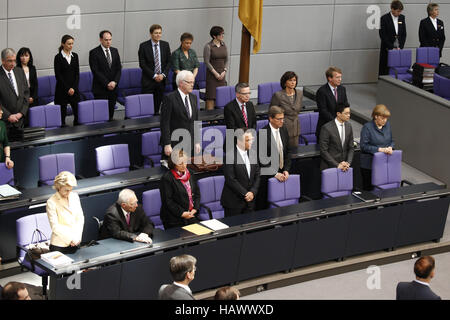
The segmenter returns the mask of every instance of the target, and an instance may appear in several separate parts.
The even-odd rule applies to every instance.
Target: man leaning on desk
[[[131,242],[135,241],[152,244],[151,236],[153,235],[154,226],[145,213],[142,206],[138,205],[138,201],[134,191],[127,189],[123,189],[119,194],[117,202],[115,203],[107,209],[103,224],[100,231],[100,238],[102,239],[112,237],[117,239]]]

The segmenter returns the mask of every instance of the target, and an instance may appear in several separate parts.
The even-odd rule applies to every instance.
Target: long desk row
[[[61,153],[74,153],[77,175],[88,177],[93,177],[97,175],[96,167],[95,148],[105,145],[124,143],[129,145],[130,164],[140,166],[144,163],[141,154],[141,134],[160,127],[160,116],[153,117],[115,121],[99,124],[62,128],[46,131],[45,137],[36,140],[15,142],[11,142],[11,154],[15,164],[14,173],[17,184],[24,188],[31,188],[36,187],[39,179],[39,165],[38,158],[43,155]],[[200,111],[198,119],[206,125],[210,125],[223,123],[224,117],[222,109]],[[256,105],[257,117],[266,119],[269,105]],[[316,106],[309,104],[303,108],[305,112],[316,110]]]
[[[140,201],[143,192],[150,189],[158,188],[160,180],[166,169],[159,167],[145,169],[133,170],[129,172],[107,176],[99,176],[78,180],[78,185],[75,190],[79,194],[85,217],[85,225],[83,235],[83,241],[88,241],[96,238],[98,233],[96,222],[91,218],[95,216],[101,219],[109,205],[116,201],[119,192],[126,187],[134,189]],[[16,236],[15,221],[24,216],[36,213],[45,212],[45,202],[56,191],[49,186],[23,189],[19,199],[0,202],[0,255],[4,261],[14,259],[16,254],[15,250]],[[302,195],[306,195],[314,199],[319,199],[321,195],[320,190],[320,172],[319,168],[320,158],[320,153],[317,145],[298,146],[296,153],[292,154],[293,160],[291,173],[301,174],[301,189]],[[361,178],[359,172],[359,149],[356,149],[353,163],[354,171],[354,186],[361,187]],[[214,172],[196,173],[196,177],[200,178],[212,175],[223,174],[221,170]]]
[[[264,275],[293,269],[318,263],[385,249],[391,249],[416,243],[439,240],[443,234],[450,201],[450,190],[433,183],[429,183],[376,192],[380,199],[376,202],[364,202],[352,196],[310,201],[287,207],[266,210],[222,219],[229,228],[198,237],[182,229],[156,230],[152,246],[109,239],[99,241],[98,245],[81,249],[71,256],[75,264],[65,268],[56,269],[39,259],[37,264],[50,273],[50,287],[49,298],[54,299],[156,299],[159,286],[172,281],[168,268],[170,257],[184,253],[194,255],[198,260],[196,278],[191,284],[192,291],[196,292]],[[74,270],[84,272],[72,274]],[[74,289],[76,283],[80,286]]]

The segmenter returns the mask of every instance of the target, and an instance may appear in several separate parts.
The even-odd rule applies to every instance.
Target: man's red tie
[[[127,213],[126,218],[127,225],[131,224],[130,223],[130,213]]]
[[[246,127],[248,128],[248,122],[247,117],[245,111],[245,104],[242,104],[242,112],[244,119]]]
[[[338,87],[334,88],[334,93],[336,101],[338,101],[337,88]]]

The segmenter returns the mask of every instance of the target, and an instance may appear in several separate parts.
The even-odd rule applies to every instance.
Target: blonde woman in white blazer
[[[55,178],[53,187],[57,192],[48,199],[46,209],[52,232],[50,244],[50,251],[59,251],[63,253],[74,253],[77,249],[81,241],[84,224],[84,217],[83,212],[78,194],[72,191],[73,187],[77,186],[77,182],[75,176],[71,173],[67,171],[61,171]]]

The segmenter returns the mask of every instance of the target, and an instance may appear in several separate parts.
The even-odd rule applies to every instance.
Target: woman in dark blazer
[[[80,97],[78,89],[80,71],[79,70],[79,62],[78,55],[72,51],[74,39],[71,35],[64,35],[62,38],[60,47],[57,54],[54,59],[54,71],[56,79],[55,99],[54,103],[61,106],[61,111],[62,125],[65,126],[65,119],[67,112],[67,104],[71,105],[74,117],[74,125],[78,125],[78,102],[80,101]]]
[[[360,168],[363,180],[363,189],[369,191],[373,189],[371,178],[372,170],[372,162],[373,154],[377,152],[382,152],[386,154],[392,154],[394,143],[392,137],[391,127],[388,120],[391,114],[385,105],[379,104],[373,109],[372,116],[373,121],[366,122],[361,131],[360,138],[361,155],[360,156]]]
[[[196,181],[187,168],[187,163],[188,157],[183,151],[179,151],[178,156],[173,153],[168,162],[170,170],[163,175],[160,185],[160,190],[162,206],[160,215],[165,229],[176,227],[181,227],[190,224],[199,222],[197,215],[200,205],[200,195],[198,186]]]
[[[38,102],[37,100],[38,98],[38,85],[37,74],[36,69],[33,63],[33,57],[31,52],[29,48],[23,47],[18,51],[16,58],[16,66],[23,69],[24,73],[25,73],[29,89],[30,89],[29,103],[29,107],[37,106]]]
[[[420,21],[419,30],[419,35],[420,47],[438,47],[440,51],[440,58],[442,55],[442,50],[445,42],[445,38],[444,25],[443,21],[437,18],[439,14],[439,8],[438,4],[434,3],[429,3],[427,9],[428,17]]]

